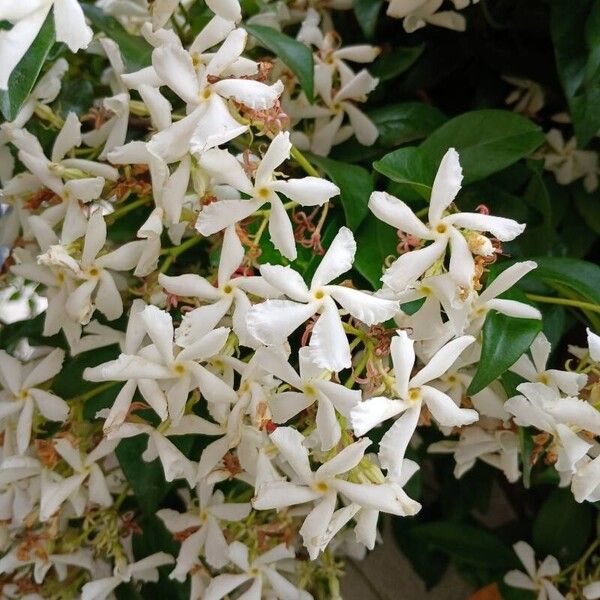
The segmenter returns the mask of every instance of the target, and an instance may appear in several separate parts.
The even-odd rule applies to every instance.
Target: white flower
[[[422,405],[426,405],[435,420],[443,427],[467,425],[477,420],[479,415],[476,410],[461,408],[447,395],[434,387],[425,384],[443,375],[462,351],[474,341],[473,336],[463,336],[444,345],[414,377],[410,377],[415,361],[414,343],[402,329],[391,341],[391,354],[395,380],[394,386],[395,398],[375,397],[365,400],[351,410],[351,421],[356,435],[361,436],[377,425],[390,418],[402,414],[388,430],[381,440],[379,456],[382,467],[386,468],[392,475],[400,471],[404,454],[417,425]]]
[[[84,373],[84,378],[93,381],[102,381],[155,380],[159,382],[166,395],[158,394],[151,402],[149,394],[155,394],[154,389],[148,390],[147,400],[159,415],[165,415],[164,406],[159,406],[166,400],[170,420],[175,424],[183,417],[189,392],[198,386],[208,403],[222,403],[227,399],[235,401],[237,397],[231,388],[200,363],[217,354],[226,342],[230,330],[223,327],[212,331],[185,348],[180,348],[173,343],[174,331],[172,319],[170,315],[154,306],[147,306],[141,313],[141,318],[148,336],[154,344],[143,348],[136,354],[121,354],[118,359],[92,368],[87,368]]]
[[[113,452],[119,440],[102,440],[89,454],[85,455],[78,449],[72,446],[69,440],[65,438],[54,439],[54,447],[57,452],[73,470],[73,474],[65,478],[55,472],[43,470],[41,481],[40,521],[46,521],[57,512],[63,503],[68,499],[73,507],[75,514],[81,517],[88,503],[106,507],[112,505],[112,499],[104,473],[97,463]],[[87,481],[87,489],[84,493],[83,485]]]
[[[466,30],[466,22],[465,17],[454,11],[438,11],[444,0],[390,0],[386,14],[392,17],[399,18],[403,18],[403,27],[408,33],[412,33],[418,29],[423,27],[428,23],[453,30],[462,32]],[[462,8],[469,4],[468,0],[452,0],[457,8]]]
[[[235,29],[229,33],[217,52],[212,55],[205,65],[201,59],[196,66],[193,56],[178,44],[166,43],[153,50],[153,66],[161,85],[166,85],[187,103],[188,116],[153,136],[148,150],[169,163],[180,159],[189,151],[201,153],[208,149],[236,138],[247,130],[247,125],[241,125],[231,114],[226,101],[230,99],[254,109],[266,110],[274,106],[284,87],[280,81],[271,86],[255,80],[236,78],[242,75],[254,75],[257,71],[257,64],[246,60],[238,71],[230,72],[234,65],[240,66],[239,60],[246,44],[247,34],[244,29]],[[195,54],[193,45],[191,50],[198,59],[203,57]]]
[[[248,217],[268,202],[270,206],[269,229],[271,240],[276,248],[288,259],[295,260],[297,255],[292,225],[279,194],[283,194],[291,200],[303,206],[321,206],[331,198],[339,194],[339,188],[332,183],[317,177],[308,177],[287,180],[277,179],[275,170],[289,157],[292,146],[287,132],[281,132],[273,139],[257,168],[252,182],[237,159],[225,150],[215,149],[205,152],[199,159],[200,165],[212,175],[217,183],[224,183],[241,192],[248,195],[249,199],[231,199],[214,202],[206,206],[199,215],[196,227],[202,235],[211,235]]]
[[[5,438],[3,446],[4,458],[0,464],[0,519],[8,524],[12,528],[21,528],[26,517],[38,506],[40,487],[39,482],[42,466],[38,460],[29,456],[22,456],[18,455],[6,456],[9,451],[7,440]]]
[[[23,553],[19,546],[15,546],[0,559],[0,574],[11,573],[28,565],[33,565],[33,580],[37,585],[42,584],[48,572],[54,567],[58,581],[63,581],[67,579],[69,567],[76,567],[92,571],[93,567],[92,553],[88,550],[79,550],[69,553],[54,553],[51,540],[44,540],[34,546],[30,551]]]
[[[513,548],[518,557],[525,568],[526,573],[516,570],[512,570],[505,575],[504,580],[506,584],[516,588],[531,590],[538,593],[537,600],[564,600],[564,596],[560,593],[551,580],[555,576],[559,574],[560,570],[560,565],[554,556],[547,556],[537,568],[536,564],[534,551],[530,545],[525,542],[521,541],[514,544]]]
[[[8,80],[13,70],[26,53],[38,34],[49,12],[53,8],[56,37],[57,42],[65,42],[72,52],[76,52],[82,48],[86,48],[92,39],[93,33],[85,22],[84,14],[80,5],[76,0],[31,0],[27,2],[3,2],[0,8],[0,20],[6,20],[13,24],[12,29],[0,31],[0,54],[2,61],[0,68],[0,89],[4,90],[8,89]]]
[[[553,172],[558,183],[562,185],[567,185],[583,177],[583,184],[586,192],[594,192],[598,187],[598,174],[599,170],[598,155],[595,151],[577,149],[577,140],[573,137],[566,143],[562,134],[558,129],[551,129],[546,135],[547,149],[544,155],[544,168]]]
[[[595,581],[589,584],[584,587],[582,591],[583,595],[586,600],[596,600],[600,598],[600,581]]]
[[[351,353],[336,302],[353,316],[369,326],[386,321],[396,313],[399,304],[395,301],[387,300],[346,286],[330,285],[332,281],[351,268],[357,246],[352,233],[347,227],[342,227],[330,245],[311,281],[310,289],[305,283],[299,273],[288,267],[266,264],[261,266],[261,274],[267,282],[288,296],[292,300],[269,300],[251,308],[248,314],[248,329],[258,340],[267,345],[281,346],[290,334],[314,314],[321,313],[313,329],[310,342],[311,358],[317,366],[336,372],[351,366]]]
[[[51,421],[64,421],[67,417],[69,409],[65,401],[49,391],[36,386],[51,379],[60,371],[64,358],[64,353],[62,349],[57,348],[40,360],[22,365],[18,360],[7,354],[4,350],[0,350],[0,383],[4,389],[0,392],[0,417],[3,421],[2,428],[6,427],[7,420],[17,419],[16,427],[18,452],[23,455],[29,446],[34,414],[36,408],[43,417]]]
[[[212,580],[206,590],[203,600],[219,600],[247,582],[252,580],[252,586],[241,597],[256,599],[263,597],[263,580],[267,581],[270,587],[269,596],[278,600],[313,600],[311,594],[298,588],[277,572],[275,564],[281,561],[296,558],[293,549],[287,548],[285,544],[281,544],[264,553],[253,560],[249,560],[249,548],[240,542],[236,541],[229,546],[229,560],[243,572],[239,574],[225,574],[219,575]]]
[[[413,283],[426,271],[444,256],[449,244],[451,251],[449,271],[457,284],[469,291],[475,271],[474,261],[467,240],[461,230],[483,232],[487,231],[501,241],[510,241],[524,231],[524,226],[511,219],[475,213],[455,213],[444,215],[445,211],[452,202],[461,188],[462,176],[458,153],[452,147],[443,157],[433,184],[428,215],[428,226],[422,223],[404,202],[384,192],[374,192],[369,201],[369,208],[381,220],[404,232],[423,240],[429,240],[433,243],[423,248],[413,250],[402,255],[390,266],[381,280],[394,290],[400,292]]]
[[[213,491],[213,485],[203,481],[196,486],[198,506],[184,513],[180,513],[171,509],[162,509],[157,512],[157,516],[162,520],[169,531],[173,533],[187,532],[188,536],[182,542],[176,566],[170,577],[180,581],[184,581],[188,573],[199,562],[198,558],[203,549],[208,563],[215,569],[222,569],[228,562],[228,546],[221,529],[220,521],[239,521],[247,517],[252,507],[249,503],[235,503],[225,502],[223,493],[219,491]]]
[[[310,467],[308,451],[304,445],[304,436],[291,427],[279,427],[270,436],[282,456],[294,472],[294,481],[286,481],[268,470],[273,468],[264,456],[257,477],[256,495],[253,501],[254,508],[259,510],[278,509],[314,501],[315,505],[305,519],[300,531],[310,556],[313,561],[339,530],[362,508],[372,509],[402,516],[416,513],[421,506],[409,498],[402,489],[400,484],[390,481],[380,484],[354,483],[340,477],[360,464],[370,440],[364,439],[347,446],[313,472]],[[353,503],[336,510],[338,492]]]
[[[379,134],[377,127],[355,104],[355,102],[364,102],[369,94],[377,86],[379,79],[372,77],[365,68],[355,75],[351,73],[345,75],[340,88],[334,93],[333,89],[334,79],[334,70],[326,63],[315,65],[315,90],[323,100],[326,106],[313,105],[303,96],[285,107],[291,116],[300,119],[315,118],[315,127],[309,142],[302,142],[302,132],[294,132],[294,141],[300,141],[300,145],[319,155],[327,156],[333,146],[346,140],[354,134],[360,143],[367,146],[374,144]],[[349,124],[343,127],[344,117],[348,117]]]
[[[232,315],[233,330],[243,345],[255,346],[257,343],[247,331],[246,316],[251,304],[247,294],[264,298],[276,297],[280,295],[279,291],[270,285],[261,276],[245,276],[233,277],[244,259],[244,249],[233,227],[228,227],[225,231],[220,257],[216,288],[206,278],[193,274],[187,274],[171,277],[159,273],[159,282],[168,293],[183,297],[197,298],[208,304],[186,313],[176,334],[176,340],[179,345],[186,347],[207,333],[213,330],[234,304]]]
[[[589,355],[592,361],[596,362],[600,362],[600,336],[594,333],[588,328],[586,330],[588,343]]]
[[[557,454],[556,470],[567,474],[575,472],[577,463],[584,457],[592,446],[568,426],[557,421],[551,414],[552,407],[562,402],[554,389],[541,383],[522,383],[516,389],[522,394],[511,398],[505,403],[506,410],[515,416],[514,422],[518,425],[527,427],[533,426],[540,430],[551,434],[554,438],[554,449]]]
[[[311,358],[311,350],[306,347],[300,349],[298,356],[299,360],[300,374],[295,371],[287,361],[283,353],[274,348],[261,349],[257,353],[258,360],[262,368],[299,391],[284,391],[273,394],[268,401],[273,421],[279,424],[284,423],[316,402],[319,402],[315,419],[322,450],[329,450],[339,443],[341,430],[336,411],[346,418],[350,418],[350,410],[361,401],[361,393],[357,390],[351,390],[342,385],[329,381],[330,373],[315,365]]]
[[[458,479],[473,467],[478,459],[502,471],[510,482],[517,482],[520,476],[519,465],[519,441],[517,436],[513,431],[501,429],[489,432],[477,425],[473,425],[464,428],[458,441],[445,440],[432,444],[428,448],[429,453],[452,453],[456,462],[454,474]]]
[[[84,234],[87,221],[79,202],[88,203],[100,197],[106,180],[116,181],[119,175],[117,170],[108,165],[88,160],[76,158],[65,158],[68,152],[82,143],[81,124],[75,113],[71,112],[67,116],[66,120],[53,145],[50,160],[47,159],[37,138],[25,130],[11,130],[9,139],[19,150],[18,156],[27,169],[36,176],[40,183],[51,190],[63,200],[60,204],[47,208],[41,216],[52,226],[62,221],[61,243],[68,244]]]
[[[587,377],[585,374],[554,369],[546,369],[546,365],[550,355],[551,349],[551,345],[543,333],[539,333],[530,346],[531,360],[525,353],[510,367],[510,371],[514,372],[530,382],[539,382],[553,389],[574,396],[578,395],[579,390],[587,383]]]
[[[166,482],[171,482],[177,479],[185,479],[190,487],[194,486],[197,480],[198,466],[188,459],[167,437],[173,434],[170,428],[162,432],[146,424],[125,422],[111,431],[108,436],[109,439],[116,440],[133,437],[144,434],[148,434],[148,444],[141,458],[146,462],[151,462],[158,458],[162,465]]]
[[[509,105],[514,104],[513,110],[529,117],[534,117],[545,106],[545,98],[544,91],[541,85],[533,81],[523,78],[508,76],[504,76],[501,78],[515,87],[505,99],[505,103]]]
[[[106,223],[100,209],[92,214],[87,223],[81,257],[78,262],[68,255],[63,246],[52,246],[37,260],[42,264],[56,266],[68,266],[76,277],[83,281],[69,296],[64,307],[70,318],[82,324],[87,324],[96,308],[105,315],[108,320],[113,320],[122,315],[123,303],[113,275],[110,271],[128,271],[135,266],[143,249],[143,242],[129,242],[110,252],[101,256],[107,237]]]
[[[173,563],[173,557],[163,552],[157,552],[138,561],[128,564],[118,564],[115,566],[113,576],[94,580],[85,584],[81,590],[81,600],[103,600],[109,597],[116,588],[122,583],[126,583],[132,581],[149,581],[154,582],[158,581],[159,576],[158,567]]]

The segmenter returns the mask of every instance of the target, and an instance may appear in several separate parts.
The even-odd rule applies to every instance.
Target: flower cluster
[[[372,216],[398,232],[398,254],[381,266],[381,288],[362,290],[353,270],[358,248],[353,232],[343,225],[325,230],[341,189],[311,165],[301,151],[323,156],[350,137],[366,147],[375,143],[379,130],[359,107],[379,81],[363,68],[380,54],[375,45],[340,46],[330,10],[347,8],[344,2],[267,6],[248,22],[280,28],[298,24],[297,39],[314,51],[315,99],[308,97],[294,74],[279,60],[253,60],[263,51],[240,24],[241,10],[237,0],[207,0],[206,23],[192,40],[180,34],[186,2],[96,3],[142,35],[151,51],[150,65],[130,70],[116,39],[93,37],[77,1],[47,0],[0,8],[0,17],[15,25],[0,34],[0,89],[52,10],[57,40],[102,57],[107,94],[83,119],[73,110],[63,119],[52,108],[68,64],[62,58],[37,82],[16,119],[0,126],[2,199],[13,208],[2,220],[2,242],[12,249],[3,267],[6,282],[33,281],[45,305],[39,332],[0,351],[0,596],[11,598],[77,597],[102,600],[119,587],[155,583],[161,574],[189,585],[191,599],[339,597],[341,559],[376,546],[379,515],[414,516],[422,506],[404,489],[420,466],[408,457],[421,442],[417,427],[436,427],[445,439],[430,445],[428,451],[453,453],[458,478],[480,459],[516,481],[520,475],[519,428],[538,429],[532,460],[551,463],[578,502],[600,500],[600,415],[597,410],[600,338],[589,332],[589,350],[575,348],[567,371],[546,368],[550,345],[542,332],[510,370],[521,380],[512,394],[497,379],[476,393],[468,393],[482,350],[482,328],[490,310],[513,319],[539,320],[542,313],[533,304],[504,295],[537,265],[532,261],[506,263],[492,276],[489,266],[526,227],[515,220],[479,212],[461,212],[454,202],[464,179],[458,151],[450,147],[439,163],[426,216],[385,190],[372,192],[367,204]],[[436,12],[442,2],[392,2],[387,11],[411,31],[429,23],[463,30],[463,18],[454,11]],[[168,545],[159,551],[141,553],[131,539],[144,527],[165,529]],[[523,559],[532,582],[554,574],[554,562],[535,572],[532,557]],[[157,515],[139,515],[137,500],[156,493]],[[147,480],[135,484],[145,467],[159,467],[160,492]],[[26,128],[34,114],[52,134],[50,141]],[[118,226],[136,216],[136,239],[123,239]],[[583,176],[562,165],[562,179]],[[531,586],[525,575],[508,578]]]

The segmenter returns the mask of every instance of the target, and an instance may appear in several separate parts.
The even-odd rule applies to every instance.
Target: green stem
[[[369,343],[365,347],[363,354],[360,360],[356,366],[353,370],[351,375],[348,379],[344,385],[348,388],[352,388],[354,384],[357,377],[361,375],[366,366],[371,355],[371,347]]]
[[[428,205],[427,207],[425,207],[414,213],[419,218],[421,218],[427,216],[429,209]]]
[[[292,145],[291,155],[298,163],[304,170],[308,175],[316,177],[320,177],[320,175],[298,148]]]
[[[120,383],[122,383],[118,381],[109,381],[100,385],[85,393],[70,399],[71,402],[75,401],[84,402],[98,395]]]
[[[151,200],[151,197],[147,196],[142,196],[134,201],[123,206],[106,216],[106,220],[110,225],[120,218],[139,207],[145,204]]]
[[[165,273],[173,262],[178,256],[202,241],[204,238],[199,235],[195,235],[178,246],[165,249],[160,254],[168,256],[161,266],[160,271],[161,273]]]
[[[536,302],[543,303],[561,305],[574,307],[594,312],[600,313],[600,305],[595,304],[574,299],[565,298],[559,297],[545,296],[534,294],[526,294],[527,298]]]

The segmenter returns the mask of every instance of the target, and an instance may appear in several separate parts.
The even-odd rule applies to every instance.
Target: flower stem
[[[569,306],[600,313],[600,305],[588,302],[568,298],[545,296],[534,294],[526,294],[527,298],[536,302],[543,303],[560,305]]]
[[[173,262],[178,256],[197,244],[205,238],[199,235],[195,235],[178,246],[171,247],[163,250],[161,254],[168,256],[161,266],[160,271],[161,273],[165,273]]]
[[[298,163],[304,170],[308,175],[316,177],[321,177],[317,171],[311,164],[298,148],[292,145],[291,155]]]
[[[85,393],[70,399],[71,402],[77,401],[82,403],[100,394],[116,385],[122,382],[116,381],[110,381],[100,385]]]
[[[106,219],[109,225],[113,223],[120,218],[121,218],[130,212],[143,205],[150,201],[151,197],[149,196],[143,196],[119,208],[113,212],[107,215]]]

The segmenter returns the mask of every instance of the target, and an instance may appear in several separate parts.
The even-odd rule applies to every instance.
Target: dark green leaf
[[[103,32],[110,38],[115,41],[118,45],[128,72],[135,71],[148,66],[151,64],[152,48],[145,39],[140,36],[136,36],[131,34],[124,29],[117,20],[105,14],[101,8],[87,4],[83,4],[82,7],[86,15],[90,20],[95,29]]]
[[[438,521],[417,526],[413,530],[414,535],[423,542],[449,555],[459,561],[475,567],[483,567],[503,571],[514,566],[516,560],[513,554],[497,536],[485,530],[463,523],[451,521]]]
[[[307,46],[284,34],[270,27],[253,24],[246,24],[245,29],[252,35],[258,39],[260,43],[271,51],[281,59],[295,74],[308,99],[312,102],[314,98],[314,64],[312,51]]]
[[[383,273],[382,266],[386,257],[390,255],[395,255],[398,239],[395,229],[377,219],[374,215],[369,214],[364,220],[356,235],[357,245],[357,250],[354,267],[371,285],[375,290],[381,286],[380,279]]]
[[[378,129],[380,134],[376,144],[386,146],[397,146],[421,139],[432,133],[446,121],[446,117],[437,108],[418,102],[405,102],[381,107],[369,112],[369,116]]]
[[[567,565],[576,561],[586,547],[594,528],[593,509],[588,503],[577,503],[573,498],[571,491],[567,489],[556,489],[550,495],[542,506],[533,524],[533,544],[537,552],[543,556],[550,554],[556,557],[561,564]]]
[[[541,320],[514,318],[490,310],[486,317],[482,332],[483,337],[481,357],[474,377],[468,389],[466,394],[474,394],[480,391],[505,372],[529,347],[540,330],[542,325]]]
[[[428,155],[419,148],[415,147],[405,147],[397,150],[386,155],[380,160],[373,163],[373,168],[393,181],[408,185],[412,188],[422,197],[428,201],[431,193],[431,188],[435,174],[436,166],[430,159]]]
[[[118,346],[113,345],[81,353],[70,360],[66,360],[60,372],[54,379],[52,385],[53,391],[61,397],[67,399],[76,397],[97,387],[99,384],[83,380],[83,374],[84,368],[96,366],[100,364],[117,358],[120,352]]]
[[[172,535],[166,528],[162,520],[155,516],[148,514],[138,521],[143,533],[134,535],[132,541],[132,546],[135,558],[139,560],[157,552],[166,552],[176,557],[179,551],[179,544],[174,540]],[[173,565],[168,565],[159,568],[159,581],[144,583],[141,589],[140,597],[149,600],[159,599],[178,600],[188,600],[190,596],[188,584],[183,584],[169,578],[168,574],[172,571]]]
[[[421,578],[425,584],[426,588],[430,589],[434,586],[439,583],[448,567],[449,561],[447,555],[423,543],[421,539],[412,533],[418,526],[413,519],[395,517],[393,520],[393,532],[395,540],[402,553],[408,560],[415,571]]]
[[[417,60],[423,52],[425,47],[423,43],[422,45],[411,47],[398,47],[392,48],[390,52],[383,55],[368,69],[373,76],[377,77],[382,81],[393,79],[408,70]]]
[[[453,147],[458,151],[464,176],[464,184],[480,180],[507,167],[537,149],[544,142],[544,136],[540,127],[519,114],[502,110],[480,110],[462,114],[448,121],[426,139],[420,147],[436,167],[449,148]]]
[[[131,438],[123,439],[116,448],[116,454],[124,474],[133,491],[140,506],[146,515],[153,515],[159,507],[162,500],[173,484],[166,482],[163,469],[159,458],[147,464],[142,458],[142,454],[146,449],[148,441],[147,435],[139,435]]]
[[[317,156],[311,156],[311,161],[324,171],[329,177],[340,189],[340,199],[348,227],[355,231],[368,213],[368,200],[374,188],[373,181],[370,173],[362,167],[348,164]]]
[[[383,1],[384,0],[354,0],[352,6],[358,22],[364,34],[368,38],[372,38],[375,33],[377,22]]]
[[[7,90],[0,90],[0,109],[7,122],[15,119],[28,96],[33,88],[50,50],[55,42],[55,34],[53,16],[49,14],[32,44],[28,50],[9,77]]]
[[[569,0],[552,0],[551,5],[551,32],[559,75],[569,106],[575,132],[581,147],[586,146],[600,128],[600,2],[596,0],[581,0],[574,3]]]

